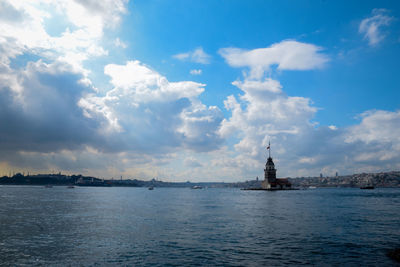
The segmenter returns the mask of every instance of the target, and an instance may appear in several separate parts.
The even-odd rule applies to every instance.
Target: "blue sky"
[[[127,1],[44,1],[6,1],[0,4],[0,97],[2,107],[0,111],[0,175],[13,171],[82,173],[106,178],[115,177],[146,179],[157,178],[170,181],[237,181],[262,176],[266,157],[265,145],[271,140],[273,156],[278,168],[278,177],[326,175],[396,170],[400,169],[400,115],[399,106],[400,62],[400,11],[398,1]]]
[[[331,57],[331,63],[322,71],[294,72],[275,74],[284,85],[288,94],[310,97],[318,107],[324,109],[315,116],[321,123],[330,124],[348,125],[352,122],[354,115],[373,108],[398,108],[396,99],[400,98],[398,86],[400,79],[387,70],[400,69],[400,62],[391,55],[399,53],[399,38],[400,33],[398,21],[393,21],[390,26],[382,30],[386,32],[385,42],[380,43],[378,47],[370,47],[358,30],[361,20],[371,15],[372,9],[384,7],[390,10],[387,16],[398,17],[398,5],[395,1],[387,2],[365,1],[361,4],[356,2],[339,1],[253,1],[249,3],[242,1],[175,1],[171,2],[159,1],[140,1],[131,3],[132,15],[122,24],[121,37],[125,40],[132,40],[124,59],[135,58],[148,63],[172,80],[181,80],[190,79],[206,83],[208,89],[202,98],[210,104],[219,106],[224,98],[235,89],[226,85],[233,79],[240,77],[241,70],[229,68],[218,54],[219,48],[232,46],[249,49],[259,48],[288,39],[315,44],[324,48],[326,53]],[[213,57],[211,65],[192,64],[185,62],[177,62],[170,58],[172,54],[191,50],[200,46]],[[189,75],[190,68],[197,68],[204,70],[202,76],[193,78]],[[383,95],[377,87],[385,87],[387,94]],[[328,109],[341,112],[340,116],[326,110]],[[341,110],[337,110],[337,102],[344,104]],[[152,14],[147,17],[142,14]]]

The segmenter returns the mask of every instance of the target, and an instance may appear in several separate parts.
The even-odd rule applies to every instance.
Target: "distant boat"
[[[374,189],[374,186],[370,185],[366,186],[363,186],[359,188],[361,189]]]
[[[71,185],[67,186],[67,188],[71,188],[71,189],[76,187],[72,186],[74,185]]]
[[[318,187],[314,186],[310,186],[307,188],[312,189],[316,189]]]
[[[190,189],[203,189],[203,187],[201,186],[195,185],[197,186],[194,186]]]
[[[149,187],[148,190],[154,190],[154,187]]]
[[[50,185],[45,185],[45,188],[52,188],[54,186]]]

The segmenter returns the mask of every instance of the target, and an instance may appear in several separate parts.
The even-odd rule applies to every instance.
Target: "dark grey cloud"
[[[0,86],[0,149],[10,151],[18,150],[47,152],[65,149],[78,149],[84,144],[94,144],[100,140],[100,136],[96,133],[100,123],[83,116],[82,110],[76,105],[80,98],[91,89],[79,82],[83,75],[62,70],[63,65],[48,65],[40,61],[36,63],[30,63],[25,70],[0,74],[6,75],[14,79],[19,82],[13,85],[3,82]]]

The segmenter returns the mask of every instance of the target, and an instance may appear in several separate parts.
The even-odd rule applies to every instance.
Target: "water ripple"
[[[0,257],[3,265],[100,266],[118,265],[127,266],[283,266],[291,265],[345,266],[390,266],[394,264],[386,255],[388,250],[400,246],[400,191],[395,189],[377,189],[368,193],[357,189],[323,189],[286,192],[254,192],[229,189],[192,190],[188,189],[161,189],[150,191],[144,188],[77,188],[72,190],[62,187],[47,189],[40,187],[12,187],[2,186],[0,190]]]

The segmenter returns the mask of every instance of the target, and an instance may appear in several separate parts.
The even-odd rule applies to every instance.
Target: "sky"
[[[265,1],[123,0],[96,1],[92,0],[37,0],[33,1],[3,0],[0,4],[0,176],[15,172],[32,173],[58,173],[91,175],[103,178],[114,178],[173,181],[218,181],[233,182],[261,178],[268,153],[266,147],[270,141],[278,177],[324,176],[400,170],[400,1]]]

